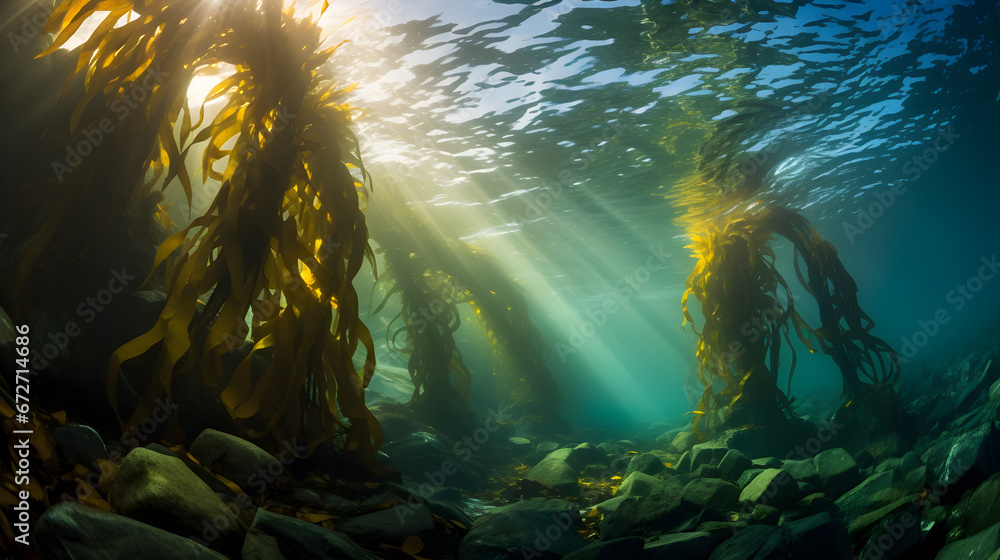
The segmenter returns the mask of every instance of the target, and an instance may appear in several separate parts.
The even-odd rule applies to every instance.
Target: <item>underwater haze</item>
[[[764,104],[776,114],[750,130],[737,130],[729,141],[749,153],[767,147],[767,191],[808,217],[835,247],[859,286],[859,301],[876,323],[873,332],[900,351],[943,308],[951,319],[915,351],[905,370],[915,369],[995,328],[1000,286],[984,279],[977,292],[957,293],[998,251],[996,214],[1000,200],[995,168],[1000,82],[996,41],[1000,8],[991,2],[632,2],[567,0],[547,2],[345,2],[358,18],[334,33],[346,39],[343,74],[361,84],[352,94],[365,112],[360,134],[375,181],[374,201],[396,196],[421,209],[440,230],[496,254],[528,294],[534,319],[554,350],[549,366],[566,396],[566,414],[575,423],[626,427],[691,411],[701,391],[684,383],[697,367],[693,354],[696,334],[681,327],[680,300],[693,260],[667,192],[692,171],[706,134],[718,123]],[[792,387],[794,394],[840,390],[841,379],[828,359],[801,362]]]
[[[554,560],[617,559],[1000,560],[1000,3],[995,0],[7,0],[0,4],[0,418],[8,459],[0,461],[0,551],[14,559],[91,560],[147,557],[156,560]]]

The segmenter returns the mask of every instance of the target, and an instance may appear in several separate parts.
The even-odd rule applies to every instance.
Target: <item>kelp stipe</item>
[[[801,343],[813,352],[820,350],[832,357],[843,375],[843,399],[846,404],[859,396],[882,395],[893,401],[893,386],[899,375],[899,356],[886,342],[870,333],[874,324],[858,305],[856,284],[845,269],[832,245],[801,215],[767,199],[742,200],[739,191],[714,198],[712,185],[693,179],[678,187],[673,200],[691,203],[682,219],[693,242],[690,247],[698,261],[687,281],[687,289],[681,301],[686,323],[695,323],[688,309],[691,294],[699,301],[705,322],[700,331],[697,346],[699,377],[705,386],[692,426],[698,432],[705,428],[705,417],[710,432],[733,427],[776,423],[794,415],[789,397],[796,361],[795,348],[788,333],[792,327]],[[769,244],[775,234],[790,241],[794,249],[793,263],[801,285],[815,299],[822,325],[813,329],[796,310],[790,287],[775,267],[775,255]],[[787,393],[779,390],[778,383],[781,349],[784,344],[791,352]],[[717,394],[711,381],[720,380],[726,386]],[[801,273],[800,260],[805,264],[806,274]]]
[[[346,434],[346,447],[364,461],[381,445],[380,427],[364,403],[364,389],[374,371],[374,345],[358,314],[358,299],[351,282],[371,252],[361,205],[367,200],[366,188],[350,171],[366,179],[342,94],[322,68],[336,48],[321,49],[320,28],[310,19],[298,19],[277,0],[234,4],[223,10],[208,10],[202,1],[156,0],[149,2],[76,0],[63,3],[51,16],[48,29],[59,34],[49,53],[70,38],[87,17],[99,9],[111,11],[82,48],[77,71],[87,75],[85,94],[70,123],[75,130],[91,112],[87,100],[128,91],[151,68],[170,76],[170,80],[152,88],[146,108],[122,136],[134,143],[114,181],[81,191],[78,196],[107,205],[93,210],[97,219],[127,210],[128,196],[164,188],[176,177],[190,202],[192,186],[183,160],[193,143],[208,141],[202,158],[204,175],[225,182],[206,213],[161,243],[151,268],[162,269],[167,301],[154,327],[113,352],[108,369],[109,398],[115,407],[119,368],[124,362],[148,354],[155,355],[155,375],[126,425],[130,426],[148,416],[156,396],[171,395],[175,375],[198,375],[204,385],[215,389],[227,411],[253,436],[278,445],[297,436],[310,440],[310,448],[335,435]],[[234,74],[217,85],[207,99],[227,96],[228,102],[211,123],[199,131],[186,108],[188,82],[199,70],[223,64],[234,66]],[[37,260],[60,244],[78,240],[36,236],[21,263],[19,279],[23,287]],[[221,362],[248,329],[245,316],[253,308],[252,350],[229,376]],[[251,373],[251,358],[265,351],[272,355],[265,374],[256,379]],[[368,354],[359,372],[351,359],[360,344]],[[97,187],[112,191],[110,202],[93,191]],[[138,15],[115,27],[133,9]],[[225,172],[213,166],[228,157]],[[223,148],[235,138],[234,148]]]

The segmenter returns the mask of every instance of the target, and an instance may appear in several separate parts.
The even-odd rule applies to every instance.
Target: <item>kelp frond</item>
[[[89,114],[88,101],[133,88],[149,67],[171,77],[153,89],[133,128],[121,135],[136,143],[113,190],[122,194],[179,181],[190,204],[192,184],[183,160],[192,146],[204,141],[203,176],[225,182],[206,213],[163,241],[155,255],[152,270],[162,269],[168,300],[154,327],[115,351],[109,363],[109,391],[114,407],[120,365],[152,351],[156,353],[155,376],[127,424],[146,418],[156,395],[170,395],[175,374],[198,374],[207,386],[216,388],[226,409],[253,435],[279,442],[303,435],[313,444],[346,431],[347,449],[369,457],[382,441],[377,422],[364,404],[364,391],[374,371],[374,344],[358,313],[358,299],[351,282],[371,252],[362,207],[367,198],[357,141],[349,130],[350,110],[342,101],[344,92],[322,70],[335,48],[321,49],[320,28],[312,21],[299,19],[278,0],[250,1],[213,11],[197,0],[106,1],[76,0],[64,2],[51,16],[50,29],[60,32],[49,52],[65,42],[94,10],[110,10],[98,31],[82,46],[77,72],[85,75],[85,93],[72,117],[71,128]],[[197,72],[226,64],[236,70],[209,94],[209,100],[226,95],[227,103],[209,125],[191,121],[186,96],[188,83]],[[253,308],[252,350],[230,376],[224,369],[221,358],[241,344]],[[266,349],[271,357],[267,372],[257,380],[250,375],[250,359]],[[52,239],[36,238],[39,247],[23,259],[21,278]],[[352,358],[361,344],[368,352],[362,368],[356,368]],[[126,14],[138,14],[115,28]],[[112,197],[112,211],[120,207]]]

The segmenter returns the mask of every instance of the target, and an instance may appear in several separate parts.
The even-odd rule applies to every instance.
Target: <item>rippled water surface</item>
[[[343,26],[331,26],[332,40],[349,39],[336,57],[344,80],[359,83],[351,102],[365,112],[358,122],[367,163],[375,177],[375,197],[419,206],[443,232],[493,252],[527,290],[549,344],[563,344],[550,363],[583,415],[625,419],[686,410],[688,398],[680,382],[693,364],[694,335],[680,330],[680,296],[692,264],[667,191],[695,171],[697,158],[748,172],[767,167],[766,192],[803,212],[836,246],[861,287],[862,303],[879,324],[876,332],[895,345],[943,302],[950,285],[972,274],[979,258],[996,250],[996,147],[998,86],[997,32],[1000,10],[992,2],[911,1],[907,2],[633,1],[336,1],[331,9],[357,15]],[[985,291],[980,303],[934,343],[962,341],[996,310],[997,295]],[[803,373],[799,386],[837,386],[837,373],[822,374],[831,365],[817,362],[813,378]],[[869,222],[858,219],[877,202],[885,209]],[[620,304],[607,316],[600,315],[607,300]]]

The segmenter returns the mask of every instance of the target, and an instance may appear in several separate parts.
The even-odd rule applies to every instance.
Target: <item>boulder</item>
[[[817,468],[811,458],[800,460],[787,460],[783,461],[782,469],[789,473],[797,482],[818,485],[820,484],[820,479]]]
[[[719,463],[719,471],[721,476],[727,480],[738,481],[741,475],[752,466],[751,460],[737,449],[729,449]]]
[[[733,483],[716,478],[699,478],[691,481],[682,489],[681,500],[699,509],[708,508],[718,511],[725,511],[734,507],[740,495],[740,488]]]
[[[686,532],[665,535],[661,536],[655,540],[648,542],[639,557],[642,560],[674,560],[678,559],[691,560],[706,560],[716,545],[716,541],[709,532]]]
[[[244,543],[242,558],[279,559],[323,560],[334,558],[349,560],[365,560],[372,558],[366,551],[341,532],[331,530],[296,518],[274,513],[261,508],[257,511],[249,532]]]
[[[649,493],[625,497],[614,510],[604,517],[600,526],[600,533],[603,539],[613,539],[628,536],[642,535],[644,531],[669,530],[683,523],[692,513],[688,507],[683,506],[680,496],[683,489],[680,482],[671,477],[652,487]]]
[[[578,472],[588,465],[600,465],[606,467],[609,465],[609,457],[604,451],[590,443],[583,443],[573,448],[566,462]]]
[[[189,452],[199,463],[212,471],[225,477],[249,492],[254,481],[263,478],[262,473],[272,478],[284,472],[284,466],[265,450],[239,437],[212,429],[206,429],[199,434],[190,447]]]
[[[185,537],[199,538],[219,550],[239,549],[242,545],[242,532],[237,517],[208,486],[194,474],[178,459],[143,448],[135,448],[125,457],[111,486],[110,502],[121,514]]]
[[[67,424],[53,429],[52,434],[60,450],[70,464],[82,464],[94,472],[101,472],[96,461],[109,459],[108,451],[98,433],[92,427],[76,424]]]
[[[967,538],[955,541],[945,546],[936,556],[934,560],[962,560],[973,559],[996,560],[1000,549],[1000,524],[996,524]]]
[[[32,547],[41,557],[50,560],[80,560],[89,559],[112,560],[129,560],[154,557],[158,560],[226,560],[226,556],[205,547],[192,540],[129,518],[87,507],[74,502],[58,502],[44,512],[34,524]]]
[[[666,470],[665,465],[659,457],[650,453],[640,453],[633,456],[622,478],[626,478],[634,472],[640,472],[649,475],[655,475]]]
[[[678,453],[683,453],[690,450],[698,441],[698,437],[691,431],[682,431],[674,437],[671,443],[671,447]]]
[[[781,509],[794,504],[799,494],[798,487],[794,479],[786,472],[780,469],[766,469],[754,478],[742,491],[738,500],[751,508],[756,505],[762,503],[775,506]]]
[[[557,450],[535,465],[527,474],[524,479],[538,483],[566,494],[574,493],[578,487],[578,471],[561,459],[553,456],[561,450]]]
[[[487,560],[525,558],[533,558],[543,560],[557,560],[588,545],[575,531],[575,519],[565,512],[520,509],[487,514],[478,519],[460,543],[457,557],[466,560]]]
[[[728,448],[716,446],[708,443],[693,445],[691,459],[691,469],[695,471],[700,465],[707,464],[712,464],[717,465],[729,450]]]
[[[431,512],[424,504],[416,503],[402,503],[395,506],[362,515],[347,518],[336,524],[336,530],[347,535],[356,541],[367,544],[377,544],[386,543],[398,546],[410,535],[417,535],[426,539],[435,531],[435,525]]]
[[[857,464],[852,456],[845,450],[841,448],[837,448],[824,451],[816,455],[814,459],[819,479],[819,483],[825,494],[832,498],[838,498],[860,482],[860,473]]]

